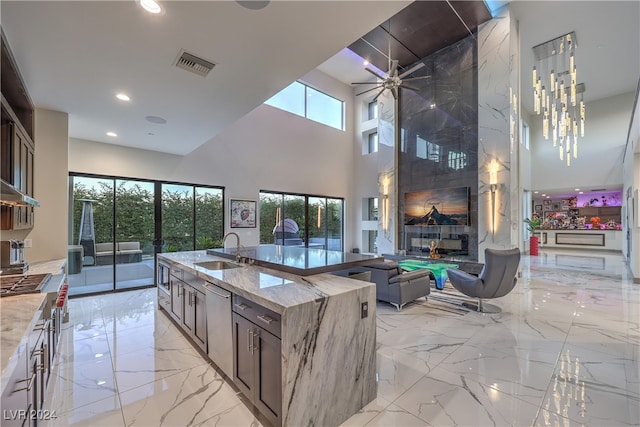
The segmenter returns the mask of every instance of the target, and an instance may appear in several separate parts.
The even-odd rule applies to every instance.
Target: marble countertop
[[[328,296],[332,296],[362,288],[375,285],[369,282],[365,282],[335,275],[328,273],[323,273],[304,277],[259,266],[242,264],[242,267],[222,270],[210,270],[196,264],[202,262],[220,260],[231,262],[228,259],[211,255],[203,250],[182,252],[158,254],[158,259],[177,264],[183,268],[187,268],[200,277],[226,289],[231,292],[248,298],[278,313],[283,314],[287,308],[319,300]]]
[[[64,273],[64,268],[66,265],[66,257],[61,259],[56,259],[44,261],[29,263],[29,268],[27,274],[43,274],[50,273],[53,275]]]
[[[24,345],[34,327],[35,323],[40,320],[41,316],[37,315],[47,297],[47,293],[34,293],[0,298],[0,367],[2,379],[2,391],[7,383],[8,376],[13,372],[17,360],[23,350]],[[64,270],[66,259],[59,259],[30,263],[27,274],[31,275],[49,273],[53,275],[44,286],[58,288],[61,282],[65,279]]]
[[[383,261],[382,257],[363,254],[294,246],[286,246],[270,244],[240,248],[238,252],[236,248],[223,248],[207,249],[207,254],[233,259],[239,254],[243,258],[248,258],[254,260],[254,264],[286,272],[305,276],[345,269]]]
[[[29,338],[29,333],[34,329],[34,325],[39,321],[41,316],[36,315],[44,302],[47,294],[42,293],[36,293],[0,298],[0,311],[1,315],[0,328],[0,366],[2,378],[2,389],[3,391],[9,377],[15,369],[15,365],[23,349],[24,345]]]

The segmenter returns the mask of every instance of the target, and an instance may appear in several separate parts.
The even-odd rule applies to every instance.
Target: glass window
[[[162,184],[162,235],[165,242],[163,252],[170,252],[194,250],[194,245],[193,241],[194,233],[194,222],[193,213],[194,207],[193,196],[194,190],[192,186],[184,185]]]
[[[195,236],[196,240],[195,244],[196,250],[206,249],[218,247],[222,247],[222,234],[224,229],[223,222],[223,192],[221,189],[201,187],[195,187]]]
[[[369,120],[374,119],[378,117],[378,106],[377,101],[373,101],[368,104],[368,118]]]
[[[305,85],[298,82],[294,82],[273,96],[265,102],[266,104],[292,113],[305,117]]]
[[[368,135],[368,152],[370,153],[374,153],[378,151],[378,134],[377,132],[373,132]]]
[[[524,145],[525,149],[529,150],[529,127],[527,123],[523,121],[522,124],[522,139],[521,143]]]
[[[344,102],[299,82],[295,82],[290,85],[269,99],[265,103],[274,107],[279,108],[337,129],[344,130]]]
[[[343,130],[343,102],[339,100],[309,87],[307,87],[307,108],[306,110],[307,118],[332,127]]]
[[[260,244],[279,244],[291,246],[300,246],[324,249],[342,250],[343,240],[343,200],[339,199],[305,195],[301,195],[267,192],[262,191],[260,195]]]

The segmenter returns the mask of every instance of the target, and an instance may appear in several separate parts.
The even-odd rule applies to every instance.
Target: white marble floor
[[[463,299],[448,284],[443,293],[434,289],[428,301],[420,300],[397,312],[392,306],[378,302],[378,398],[343,424],[350,426],[640,426],[640,284],[632,283],[620,254],[546,251],[537,257],[522,256],[521,276],[514,292],[493,302],[504,310],[499,314],[485,315],[456,308]],[[155,289],[74,299],[70,301],[71,320],[62,334],[60,352],[48,390],[49,408],[58,416],[48,424],[54,426],[252,426],[261,424],[233,390],[156,307]]]

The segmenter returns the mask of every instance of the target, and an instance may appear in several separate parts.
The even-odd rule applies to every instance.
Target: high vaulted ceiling
[[[473,25],[485,21],[483,1],[421,1],[411,6],[420,12],[403,11],[410,1],[270,1],[264,9],[251,10],[234,1],[164,1],[165,11],[161,16],[150,16],[133,1],[4,1],[0,3],[1,24],[36,106],[69,113],[71,137],[186,155],[290,83],[316,68],[348,84],[368,77],[361,60],[344,48],[355,43],[371,31],[378,50],[387,53],[387,32],[378,27],[388,25],[391,17],[391,32],[401,29],[396,38],[408,46],[433,46],[454,42],[463,22],[473,30]],[[606,97],[634,91],[640,74],[640,1],[559,1],[517,0],[509,6],[520,30],[522,105],[529,112],[533,101],[529,85],[533,60],[532,47],[574,30],[579,41],[576,56],[579,80],[586,84],[585,101],[589,102]],[[207,78],[200,77],[175,67],[174,62],[182,48],[217,63]],[[459,17],[453,36],[441,24],[455,10]],[[115,101],[114,94],[119,91],[127,91],[133,100],[126,104]],[[160,116],[168,121],[163,125],[147,122],[145,116]],[[117,131],[118,138],[106,137],[106,131]],[[387,59],[382,56],[380,67],[385,72]],[[405,25],[396,26],[403,14]]]
[[[493,18],[484,1],[416,1],[408,6],[386,21],[351,44],[348,48],[381,70],[387,71],[389,59],[398,60],[399,66],[405,69],[416,62],[474,33],[479,25]]]
[[[406,1],[271,1],[263,9],[251,10],[234,1],[160,1],[165,10],[158,16],[148,14],[134,1],[1,1],[0,6],[2,27],[35,106],[69,113],[69,130],[72,137],[185,155],[212,138],[226,127],[255,108],[284,87],[304,75],[410,3]],[[182,48],[217,64],[206,78],[175,67],[174,63]],[[129,103],[118,102],[113,96],[120,91],[128,93],[131,98]],[[146,116],[157,116],[166,119],[166,124],[149,123]],[[118,133],[117,139],[105,135],[107,131]]]

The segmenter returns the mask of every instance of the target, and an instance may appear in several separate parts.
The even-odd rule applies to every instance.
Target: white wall
[[[355,227],[351,222],[353,206],[352,193],[353,135],[353,93],[348,86],[318,71],[313,71],[299,80],[346,102],[346,131],[338,130],[263,104],[231,125],[217,136],[186,156],[178,156],[99,143],[70,139],[69,171],[225,186],[226,198],[258,199],[260,190],[267,190],[320,195],[345,198],[345,230]],[[241,235],[243,245],[255,245],[259,243],[259,233],[257,229],[233,229]],[[347,235],[344,249],[349,251],[353,244]]]
[[[586,104],[585,138],[578,138],[578,159],[572,159],[569,167],[559,159],[557,148],[553,147],[551,139],[545,140],[542,135],[542,120],[540,116],[532,116],[530,120],[533,174],[532,179],[533,188],[547,190],[569,188],[594,189],[598,188],[617,189],[622,188],[622,163],[630,119],[629,113],[633,106],[635,93],[628,93],[603,99]]]
[[[628,138],[626,142],[623,166],[623,197],[623,206],[622,210],[623,214],[623,233],[622,252],[627,257],[627,262],[632,273],[635,281],[640,281],[640,212],[638,212],[640,205],[639,195],[640,181],[640,154],[637,153],[640,151],[640,107],[638,97],[640,94],[640,85],[636,93],[634,109],[628,133]]]
[[[35,113],[35,126],[34,137],[35,145],[34,188],[34,196],[40,203],[40,207],[35,208],[35,226],[28,236],[32,241],[33,247],[25,250],[25,256],[28,262],[67,258],[67,231],[68,223],[66,215],[67,210],[68,184],[67,166],[68,162],[68,114],[44,109],[37,109]]]

